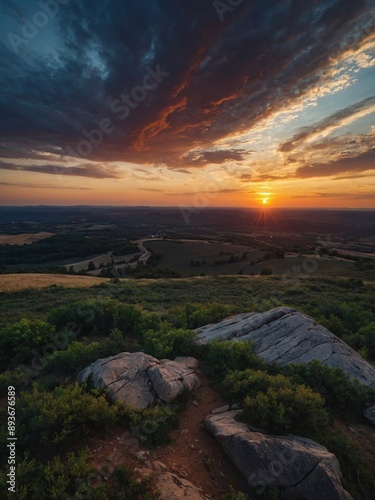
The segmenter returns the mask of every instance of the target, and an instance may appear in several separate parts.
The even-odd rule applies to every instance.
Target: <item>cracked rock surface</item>
[[[240,411],[236,410],[222,413],[209,415],[204,422],[204,426],[218,441],[251,487],[264,486],[279,486],[282,491],[282,498],[302,498],[306,500],[350,500],[352,496],[342,487],[340,468],[336,457],[324,447],[309,439],[290,435],[286,436],[271,436],[252,430],[244,424],[236,421],[235,417]]]
[[[80,384],[89,381],[98,389],[108,389],[108,394],[111,399],[141,409],[146,408],[154,403],[169,402],[185,390],[192,391],[200,386],[199,377],[195,374],[198,364],[196,359],[189,357],[177,357],[174,361],[168,360],[159,360],[142,352],[134,353],[123,352],[113,356],[95,361],[79,373],[77,379]]]
[[[220,341],[229,340],[251,341],[255,343],[255,352],[269,362],[283,365],[291,363],[307,363],[315,359],[328,366],[342,369],[349,377],[358,379],[363,384],[375,387],[375,369],[354,350],[323,326],[318,324],[311,318],[291,308],[285,307],[279,307],[263,313],[245,313],[228,318],[216,324],[207,325],[196,330],[200,343],[205,344],[216,339]]]
[[[179,477],[175,474],[168,472],[164,472],[157,475],[156,484],[160,492],[160,496],[162,500],[177,500],[184,498],[191,500],[204,500],[204,496],[200,492],[191,482],[183,478]]]
[[[368,408],[364,411],[364,415],[375,427],[375,405],[372,406]]]

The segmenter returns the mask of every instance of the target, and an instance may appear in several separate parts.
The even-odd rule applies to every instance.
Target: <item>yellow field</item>
[[[29,288],[38,288],[36,289],[47,287],[53,285],[60,285],[66,287],[88,287],[108,281],[110,280],[106,278],[97,278],[89,276],[59,275],[61,274],[40,274],[26,273],[24,274],[8,274],[0,275],[0,292],[17,291]]]
[[[44,232],[37,233],[32,234],[26,233],[15,235],[0,235],[0,245],[4,244],[13,245],[17,245],[30,244],[37,241],[50,237],[54,235],[54,233]]]

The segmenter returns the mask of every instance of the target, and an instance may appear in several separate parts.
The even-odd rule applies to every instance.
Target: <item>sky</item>
[[[282,207],[375,208],[375,0],[99,0],[0,0],[0,205],[129,205],[211,207]]]

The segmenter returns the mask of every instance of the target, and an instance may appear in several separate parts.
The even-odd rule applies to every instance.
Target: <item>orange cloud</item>
[[[186,108],[187,100],[186,96],[178,102],[165,108],[160,112],[158,117],[155,121],[148,124],[141,130],[134,144],[134,148],[139,151],[144,149],[146,134],[148,139],[152,138],[156,136],[161,132],[166,129],[170,128],[169,119],[173,113],[185,110]]]

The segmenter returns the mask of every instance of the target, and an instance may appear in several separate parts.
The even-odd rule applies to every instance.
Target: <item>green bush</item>
[[[176,306],[169,310],[165,317],[166,320],[172,324],[175,328],[195,329],[204,325],[218,322],[230,315],[240,311],[236,306],[220,304],[221,303],[211,303],[207,305],[189,303],[184,306]]]
[[[106,431],[116,422],[118,413],[118,405],[110,406],[103,395],[85,392],[85,387],[75,383],[65,387],[59,386],[52,392],[43,391],[35,384],[31,393],[20,393],[17,402],[17,423],[19,440],[28,448],[41,442],[49,443],[55,445],[74,437],[81,438],[87,434],[91,425]]]
[[[228,398],[233,402],[244,402],[246,397],[255,398],[259,392],[265,392],[270,388],[277,390],[281,388],[291,388],[293,384],[291,380],[281,374],[275,375],[270,375],[264,371],[247,369],[242,371],[236,371],[228,374],[223,382],[223,388]]]
[[[356,380],[351,379],[340,369],[322,365],[319,361],[315,360],[305,365],[289,365],[281,370],[287,376],[293,379],[295,383],[307,385],[320,394],[325,400],[327,406],[333,413],[342,417],[353,416],[362,417],[363,408],[375,403],[375,390],[361,384]]]
[[[0,330],[0,370],[4,371],[9,367],[14,367],[22,363],[30,363],[38,350],[47,350],[52,338],[55,333],[55,328],[50,324],[44,321],[36,319],[35,320],[23,319],[13,324]]]
[[[170,407],[153,406],[149,408],[141,410],[134,409],[127,407],[126,410],[127,418],[129,418],[132,432],[139,438],[140,442],[152,448],[165,445],[170,443],[170,431],[174,429],[178,428],[179,423],[176,411]]]
[[[254,353],[254,345],[248,342],[232,341],[215,341],[205,346],[203,357],[205,363],[209,369],[213,371],[214,376],[219,380],[224,379],[229,372],[237,370],[244,370],[248,368],[266,370],[269,368],[267,363]]]
[[[317,437],[322,430],[328,423],[328,414],[324,407],[324,401],[319,394],[315,393],[309,388],[300,385],[296,385],[291,387],[268,388],[265,392],[258,392],[255,397],[247,396],[244,401],[244,410],[241,415],[241,419],[248,424],[266,428],[268,430],[275,433],[287,433],[291,432],[294,434],[313,437]]]
[[[160,330],[148,330],[143,333],[143,344],[145,352],[159,359],[168,358],[173,358],[177,356],[188,356],[193,354],[196,349],[195,338],[196,340],[196,334],[192,331],[180,329],[175,329],[164,323]]]
[[[375,498],[375,481],[373,472],[361,454],[361,451],[352,440],[339,431],[329,435],[325,434],[320,438],[320,442],[331,452],[335,454],[339,462],[343,476],[343,484],[352,496],[354,500],[358,500]]]
[[[45,371],[60,374],[64,374],[72,376],[76,375],[79,371],[98,359],[108,357],[123,352],[134,352],[142,348],[135,339],[129,338],[124,338],[123,334],[118,328],[114,328],[103,342],[93,342],[89,344],[85,344],[76,340],[65,350],[56,352],[46,358],[46,364]]]
[[[131,334],[135,333],[142,316],[141,310],[135,306],[122,303],[116,300],[105,298],[100,300],[96,299],[91,299],[75,302],[66,306],[53,309],[48,317],[49,322],[55,326],[57,330],[72,330],[76,337],[86,335],[100,335],[104,336],[108,335],[113,328],[118,328],[125,333]]]
[[[375,322],[373,321],[367,325],[362,327],[358,329],[357,335],[362,339],[358,348],[364,348],[367,352],[370,359],[375,359]]]
[[[152,500],[159,497],[151,492],[149,481],[145,480],[134,480],[132,471],[129,468],[122,466],[116,469],[107,482],[92,492],[91,498],[95,500]]]
[[[0,375],[0,396],[1,398],[6,396],[8,392],[8,387],[11,386],[15,387],[17,393],[20,389],[24,389],[26,385],[22,374],[20,370],[17,369],[13,370],[6,371]]]
[[[144,332],[148,330],[152,330],[157,331],[162,329],[162,325],[163,323],[160,315],[154,312],[150,313],[144,313],[140,319],[136,326],[136,331],[137,335],[141,336]]]
[[[87,345],[75,340],[66,350],[61,351],[57,351],[50,356],[46,358],[45,372],[52,372],[73,376],[77,374],[82,369],[92,362],[100,358],[100,354],[102,346],[97,341]]]
[[[75,453],[68,453],[64,461],[57,455],[44,464],[27,454],[17,464],[17,500],[24,500],[34,499],[43,500],[58,500],[66,498],[89,498],[93,500],[152,500],[157,497],[151,492],[149,482],[145,480],[135,480],[131,471],[125,466],[116,468],[105,482],[101,481],[102,477],[100,473],[93,469],[88,462],[88,449]],[[7,491],[7,467],[0,471],[0,486],[2,491]],[[7,498],[14,498],[14,494],[8,494]]]
[[[228,494],[227,494],[221,499],[224,500],[246,500],[247,498],[247,497],[243,492],[239,492],[234,489],[232,485],[230,485],[230,489]]]
[[[78,453],[68,453],[66,460],[64,462],[57,456],[48,461],[45,465],[35,459],[31,459],[27,453],[23,459],[17,463],[17,499],[22,500],[28,500],[32,498],[37,498],[41,500],[57,500],[68,497],[67,495],[76,497],[78,483],[87,483],[94,470],[87,464],[88,454],[88,450],[84,450]],[[6,468],[0,474],[0,485],[3,486],[2,491],[6,491]]]

